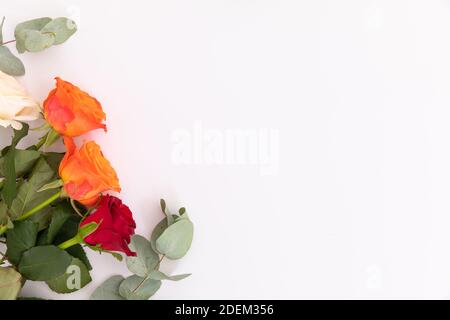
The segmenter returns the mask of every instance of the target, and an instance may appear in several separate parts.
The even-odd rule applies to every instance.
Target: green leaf
[[[88,269],[84,263],[78,259],[73,258],[70,264],[67,268],[65,273],[51,280],[47,281],[47,285],[54,291],[58,293],[71,293],[76,291],[84,287],[92,281],[90,274]]]
[[[60,179],[53,181],[46,184],[37,191],[38,192],[40,192],[53,189],[59,188],[63,186],[64,184],[62,180]]]
[[[29,127],[27,124],[23,124],[21,130],[14,130],[14,134],[11,145],[5,157],[3,165],[3,170],[5,177],[5,181],[4,186],[2,190],[2,194],[5,201],[8,207],[11,207],[13,201],[16,196],[17,192],[16,178],[15,159],[16,146],[24,136],[27,136]]]
[[[78,233],[78,229],[80,221],[80,217],[75,215],[72,215],[64,224],[59,231],[55,238],[53,242],[56,244],[60,244],[65,241],[74,237]]]
[[[40,31],[32,30],[24,30],[22,34],[23,35],[24,45],[25,49],[29,52],[39,52],[52,46],[55,42],[55,35],[51,33],[41,33]]]
[[[188,251],[191,245],[193,237],[193,225],[191,221],[187,219],[181,219],[172,225],[168,227],[156,241],[156,247],[159,253],[163,254],[169,259],[173,260],[182,258]]]
[[[26,219],[34,222],[38,224],[38,230],[41,231],[45,229],[49,226],[53,213],[53,211],[54,207],[50,206],[47,207],[34,214],[30,217]]]
[[[20,292],[22,285],[22,278],[20,274],[12,268],[0,268],[0,300],[15,300]]]
[[[15,31],[16,47],[19,53],[24,53],[26,50],[25,43],[27,31],[32,30],[39,31],[53,19],[46,17],[43,18],[40,18],[27,21],[21,23],[16,26]]]
[[[89,270],[92,270],[92,267],[88,258],[85,251],[82,246],[78,244],[70,247],[66,249],[66,253],[67,252],[73,257],[77,258],[83,262]]]
[[[12,219],[15,220],[23,214],[51,197],[56,192],[53,190],[49,190],[41,192],[36,192],[54,178],[55,174],[53,170],[42,157],[35,166],[30,176],[29,180],[22,183],[19,188],[17,195],[13,201],[11,206],[10,213]]]
[[[25,68],[23,64],[19,58],[12,54],[8,47],[4,46],[0,46],[0,70],[9,75],[14,76],[23,76],[25,73]]]
[[[55,278],[65,273],[73,258],[66,252],[53,245],[48,246],[40,246],[31,248],[23,254],[19,266],[19,272],[27,279],[37,281],[47,281]]]
[[[139,235],[134,235],[131,240],[130,247],[131,250],[137,253],[137,257],[127,257],[126,260],[127,266],[130,271],[135,274],[142,277],[146,277],[151,271],[158,267],[159,263],[159,257],[157,253],[153,250],[149,241],[143,237]]]
[[[71,208],[68,206],[64,204],[59,204],[53,209],[53,213],[51,221],[49,227],[46,231],[46,239],[45,244],[52,244],[56,236],[60,230],[67,220],[71,217],[72,213]]]
[[[173,222],[173,216],[172,216],[167,208],[167,207],[166,203],[164,199],[160,199],[160,202],[161,208],[163,212],[166,216],[167,220],[167,224],[170,226]]]
[[[192,274],[184,274],[172,276],[169,276],[162,272],[157,270],[154,270],[156,271],[153,271],[149,274],[149,278],[155,280],[164,280],[179,281],[186,278],[190,276]]]
[[[45,159],[55,173],[57,173],[59,169],[60,162],[61,162],[64,156],[64,153],[49,152],[43,154],[44,159]]]
[[[111,277],[104,282],[98,287],[95,290],[91,295],[90,300],[125,300],[119,293],[119,287],[124,279],[122,275],[116,275]]]
[[[40,156],[40,152],[33,150],[23,150],[15,149],[15,166],[16,176],[19,177],[28,173],[33,167]],[[0,176],[4,176],[4,172],[3,168],[5,160],[3,156],[0,160]]]
[[[64,17],[60,17],[53,20],[46,25],[41,31],[43,33],[50,33],[55,36],[55,40],[54,44],[57,45],[64,43],[67,40],[77,31],[77,27],[74,21]]]
[[[152,248],[155,252],[159,252],[158,251],[156,247],[156,241],[168,227],[167,222],[167,218],[164,218],[157,224],[152,233],[150,240]],[[172,215],[172,219],[175,220],[177,216],[176,215]]]
[[[119,291],[120,295],[128,300],[147,300],[156,293],[159,289],[161,285],[161,280],[156,280],[148,279],[134,275],[133,275],[123,280],[119,287]]]
[[[14,265],[18,265],[21,259],[23,253],[33,247],[36,243],[37,236],[38,230],[38,225],[31,221],[24,221],[20,222],[14,222],[14,228],[9,230],[7,233],[7,252],[8,260]]]

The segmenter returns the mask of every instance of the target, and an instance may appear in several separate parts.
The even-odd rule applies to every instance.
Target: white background
[[[107,1],[15,0],[2,4],[0,14],[6,16],[5,40],[11,39],[14,25],[26,19],[44,16],[70,16],[79,23],[79,32],[65,44],[38,54],[22,54],[28,73],[21,80],[35,97],[42,100],[53,86],[53,77],[57,75],[78,85],[100,99],[107,114],[108,135],[98,131],[89,136],[96,139],[118,172],[123,190],[121,196],[133,211],[138,225],[137,232],[147,236],[162,216],[158,208],[159,197],[164,197],[173,209],[186,206],[195,225],[195,239],[190,253],[180,261],[164,264],[162,269],[170,273],[192,272],[193,276],[181,282],[165,282],[154,299],[332,298],[449,298],[450,287],[450,1],[383,0],[302,0],[223,0]],[[199,122],[204,129],[224,133],[228,130],[275,130],[278,134],[278,170],[269,175],[261,175],[259,164],[177,164],[172,156],[175,146],[171,136],[183,129],[191,133]],[[87,298],[97,285],[113,274],[129,275],[124,264],[116,262],[112,257],[91,252],[89,256],[94,266],[93,283],[77,293],[61,296],[54,294],[43,283],[27,283],[23,295],[63,299]],[[1,130],[3,144],[7,143],[8,130]]]

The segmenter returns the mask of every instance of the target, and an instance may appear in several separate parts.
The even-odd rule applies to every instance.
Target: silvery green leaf
[[[91,295],[90,300],[125,300],[119,293],[119,286],[124,281],[124,277],[120,275],[116,275],[111,277],[101,284]]]
[[[169,259],[173,260],[182,258],[188,251],[191,245],[193,238],[193,225],[191,221],[187,219],[181,219],[170,226],[162,233],[156,241],[156,247],[159,253],[163,254]]]
[[[130,271],[139,276],[143,277],[147,276],[150,272],[158,267],[159,261],[159,256],[152,248],[149,241],[143,237],[139,235],[134,235],[131,240],[130,247],[132,251],[136,252],[137,256],[135,257],[127,257],[126,260],[127,266]]]
[[[0,268],[0,300],[15,300],[19,293],[22,286],[22,279],[21,275],[12,268]]]
[[[155,252],[158,252],[156,246],[156,241],[162,233],[166,230],[168,225],[167,222],[167,218],[164,218],[157,224],[152,233],[151,236],[150,240],[151,244],[152,247]],[[176,215],[172,215],[172,219],[175,220],[177,216]]]
[[[170,226],[173,222],[173,217],[171,213],[170,215],[169,209],[168,211],[166,203],[164,199],[160,199],[160,202],[161,208],[163,212],[166,216],[167,220],[167,224]]]
[[[20,60],[20,59],[13,55],[9,49],[5,46],[0,46],[0,70],[12,76],[21,76],[25,74],[25,68],[23,64]]]
[[[27,21],[21,23],[16,26],[15,31],[16,47],[19,53],[24,53],[26,50],[25,43],[26,35],[26,31],[28,30],[32,30],[39,31],[53,19],[46,17],[43,18],[40,18]]]
[[[124,280],[119,287],[119,292],[121,296],[128,300],[147,300],[157,292],[161,285],[161,281],[157,280],[147,279],[136,275],[132,275]]]
[[[162,272],[157,270],[155,270],[150,273],[148,277],[151,279],[156,280],[164,280],[179,281],[186,278],[190,276],[192,274],[182,274],[173,276],[169,276]]]
[[[53,20],[43,27],[41,31],[43,33],[50,33],[54,34],[55,38],[54,44],[57,45],[61,44],[71,37],[77,30],[76,23],[72,20],[64,17],[60,17]]]
[[[24,34],[24,46],[27,51],[32,52],[38,52],[48,48],[52,46],[55,42],[55,35],[51,33],[43,33],[39,31],[33,30],[26,30],[22,33]]]

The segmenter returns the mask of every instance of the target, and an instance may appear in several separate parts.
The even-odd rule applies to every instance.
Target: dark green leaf
[[[58,172],[59,167],[60,163],[64,156],[64,153],[48,152],[50,153],[44,153],[43,155],[45,159],[50,166],[54,172]]]
[[[78,259],[73,258],[65,273],[51,280],[47,281],[47,285],[54,291],[58,293],[71,293],[76,291],[82,288],[88,284],[92,280],[88,270],[84,263]]]
[[[31,221],[24,221],[20,222],[14,222],[14,228],[9,230],[7,233],[7,252],[8,260],[14,265],[18,265],[24,252],[33,247],[36,243],[37,236],[38,230],[38,225]]]
[[[13,220],[16,219],[26,212],[43,202],[55,194],[55,190],[49,190],[41,192],[36,192],[47,183],[54,179],[55,173],[42,157],[35,166],[28,181],[26,181],[20,185],[17,195],[12,203],[10,213]]]
[[[19,272],[27,279],[37,281],[47,281],[55,278],[65,273],[66,269],[70,265],[72,258],[68,253],[55,246],[40,246],[31,248],[23,254],[19,266]]]
[[[15,149],[15,166],[16,176],[19,177],[28,173],[33,167],[40,156],[40,152],[33,150],[21,150]],[[4,172],[3,168],[5,160],[3,156],[0,160],[0,176],[4,176]]]
[[[52,244],[56,236],[63,226],[67,220],[71,217],[72,213],[72,209],[67,205],[63,203],[59,203],[53,210],[53,214],[48,230],[46,234],[46,240],[45,244]]]
[[[74,245],[65,250],[73,257],[80,259],[86,266],[89,269],[87,270],[92,270],[92,267],[88,258],[85,251],[81,245]]]

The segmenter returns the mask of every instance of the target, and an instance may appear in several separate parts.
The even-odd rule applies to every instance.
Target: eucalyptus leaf
[[[143,237],[139,235],[134,235],[131,240],[130,247],[132,251],[136,252],[137,256],[133,257],[130,256],[126,258],[127,268],[133,273],[139,276],[144,277],[157,268],[159,264],[159,257],[157,253],[153,250],[149,241]]]
[[[188,251],[191,245],[193,237],[193,225],[191,221],[187,219],[181,219],[170,226],[161,234],[156,241],[156,247],[159,253],[163,254],[169,259],[174,260],[182,258]]]
[[[24,53],[26,50],[25,44],[27,33],[27,31],[32,30],[39,31],[53,19],[46,17],[42,18],[40,18],[26,21],[21,23],[16,26],[15,31],[16,47],[19,53]]]
[[[14,265],[18,265],[21,259],[23,253],[34,246],[36,242],[38,231],[38,225],[31,221],[24,221],[20,222],[14,222],[14,228],[9,230],[7,233],[7,252],[8,260]]]
[[[111,277],[105,281],[98,287],[95,290],[91,295],[90,300],[125,300],[119,293],[119,286],[124,281],[124,277],[120,275],[116,275]]]
[[[34,247],[23,253],[19,266],[19,272],[27,279],[37,281],[47,281],[55,278],[65,273],[73,258],[66,252],[55,246],[50,245],[48,246],[42,246]]]
[[[24,65],[21,60],[11,53],[11,52],[8,47],[4,46],[0,46],[0,70],[9,75],[14,76],[23,76],[25,73],[25,69]]]
[[[161,285],[161,280],[156,280],[148,279],[134,275],[133,275],[123,280],[119,287],[119,292],[121,296],[128,300],[147,300],[156,293],[159,289]]]
[[[8,267],[9,268],[0,268],[0,300],[15,300],[20,292],[22,285],[22,278],[20,274],[12,268]]]
[[[164,218],[156,225],[151,235],[150,241],[152,248],[155,252],[159,252],[158,251],[156,247],[156,241],[167,228],[168,227],[167,218]],[[175,220],[177,216],[176,215],[172,215],[172,219]]]
[[[72,260],[70,264],[67,268],[65,273],[51,280],[47,281],[47,285],[54,291],[58,293],[71,293],[76,291],[84,287],[92,281],[89,271],[85,264],[80,260],[76,258],[72,258]]]
[[[162,272],[157,270],[155,270],[150,273],[148,277],[151,279],[156,280],[164,280],[179,281],[184,279],[190,276],[192,274],[184,274],[172,276],[169,276]]]
[[[39,52],[52,46],[55,42],[55,35],[51,33],[43,33],[39,31],[35,30],[26,30],[22,32],[24,39],[24,47],[27,51],[32,52]]]
[[[64,43],[67,40],[78,30],[76,24],[73,20],[63,17],[53,19],[53,20],[46,25],[41,31],[43,33],[50,33],[54,35],[55,39],[54,44],[57,45]]]

